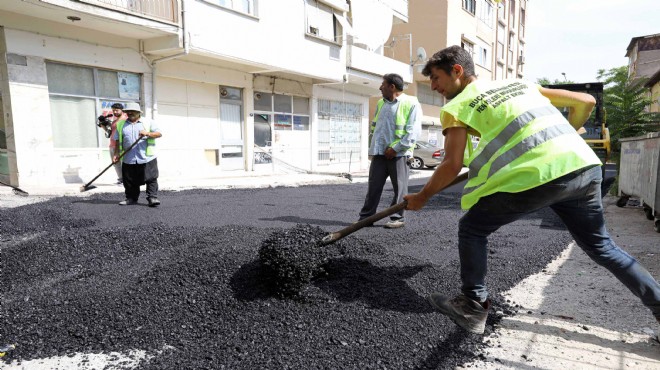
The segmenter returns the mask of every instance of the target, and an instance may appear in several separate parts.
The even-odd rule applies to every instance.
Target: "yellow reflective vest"
[[[393,147],[398,144],[407,133],[405,128],[412,109],[418,102],[416,97],[401,93],[397,98],[399,102],[395,118],[394,140],[388,146]],[[370,128],[370,140],[375,130],[381,109],[384,104],[384,100],[382,97],[377,104],[375,115]],[[406,148],[405,156],[412,156],[413,154],[414,146]]]
[[[475,150],[471,152],[465,162],[469,169],[469,179],[464,189],[461,204],[463,209],[469,209],[481,198],[497,192],[517,193],[536,187],[579,169],[601,165],[600,160],[561,113],[540,93],[538,85],[522,80],[483,81],[479,80],[469,84],[462,92],[443,107],[442,111],[450,114],[481,134],[481,138]]]
[[[128,145],[124,149],[123,136],[123,128],[126,122],[125,120],[121,120],[116,124],[118,135],[118,139],[119,147],[122,154],[130,145]],[[147,147],[145,152],[146,156],[154,156],[155,152],[156,138],[147,138]],[[145,130],[150,132],[150,125],[148,121],[143,121],[142,123]]]

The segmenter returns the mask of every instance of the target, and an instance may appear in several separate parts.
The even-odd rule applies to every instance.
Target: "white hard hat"
[[[134,102],[128,102],[130,103],[126,103],[125,108],[122,110],[126,112],[129,111],[136,111],[140,113],[142,113],[141,108],[139,104]]]

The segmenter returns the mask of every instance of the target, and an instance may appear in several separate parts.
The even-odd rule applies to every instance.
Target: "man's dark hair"
[[[119,103],[115,103],[111,105],[111,108],[114,109],[122,109],[123,111],[124,107],[123,104]]]
[[[472,57],[469,52],[459,46],[455,45],[446,48],[435,53],[427,62],[421,73],[428,78],[431,74],[431,68],[434,67],[438,68],[444,71],[449,75],[456,64],[461,65],[463,68],[465,77],[470,77],[475,75],[474,63]]]
[[[400,75],[392,73],[390,74],[386,74],[383,76],[383,80],[387,82],[389,84],[393,84],[398,91],[403,91],[404,87],[404,83],[403,79]]]

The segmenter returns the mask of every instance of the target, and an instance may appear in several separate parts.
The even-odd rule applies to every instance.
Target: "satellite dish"
[[[425,61],[427,57],[427,55],[425,49],[422,47],[418,47],[416,57],[416,59],[412,61],[410,65],[412,66],[416,63],[420,61]]]
[[[427,56],[427,54],[424,48],[423,47],[419,47],[417,50],[417,55],[418,61],[421,60],[426,60]]]

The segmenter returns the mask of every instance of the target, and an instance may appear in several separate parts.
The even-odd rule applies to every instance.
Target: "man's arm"
[[[150,131],[142,130],[141,132],[140,130],[140,135],[145,137],[152,138],[158,138],[162,137],[162,134],[158,131]]]
[[[411,194],[404,196],[408,203],[406,209],[411,210],[418,210],[422,208],[431,197],[453,181],[463,168],[464,153],[467,141],[467,129],[463,127],[452,127],[446,129],[445,144],[445,157],[441,164],[436,168],[432,176],[419,193]]]
[[[140,130],[140,135],[149,138],[158,138],[162,137],[162,133],[161,133],[159,128],[154,122],[150,122],[152,123],[147,127],[149,127],[149,131],[145,130]]]
[[[596,103],[595,99],[592,95],[584,93],[576,92],[560,89],[551,89],[541,87],[539,90],[541,94],[550,100],[551,104],[557,107],[565,107],[569,108],[568,121],[576,130],[583,126],[589,117]]]
[[[411,109],[408,119],[404,128],[406,132],[402,138],[393,144],[390,144],[390,148],[387,149],[385,154],[388,159],[394,158],[399,153],[407,151],[411,147],[413,147],[421,130],[421,118],[423,115],[421,105],[417,103]]]

